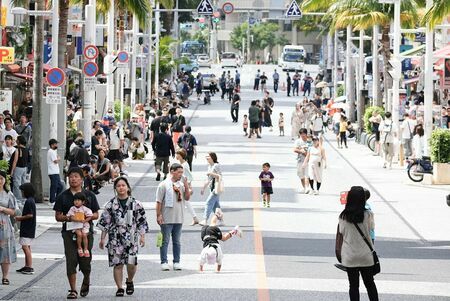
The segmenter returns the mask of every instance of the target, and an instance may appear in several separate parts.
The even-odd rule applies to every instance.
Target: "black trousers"
[[[291,85],[287,85],[287,96],[290,96],[291,89]]]
[[[273,89],[274,87],[274,92],[277,93],[278,87],[278,80],[274,80],[274,85]]]
[[[227,93],[227,89],[225,87],[221,87],[222,91],[221,99],[224,99],[225,94]]]
[[[359,290],[359,275],[361,274],[364,284],[367,290],[368,296],[370,301],[378,301],[378,294],[376,286],[374,280],[372,272],[371,267],[357,267],[353,268],[347,268],[347,273],[350,286],[349,291],[350,301],[360,301]]]
[[[259,79],[255,79],[254,81],[254,85],[253,89],[255,90],[259,90],[259,86],[260,80]]]
[[[238,122],[239,111],[239,107],[231,107],[231,116],[233,121]]]

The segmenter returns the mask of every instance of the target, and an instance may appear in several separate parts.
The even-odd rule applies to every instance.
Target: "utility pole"
[[[358,75],[357,104],[357,113],[358,127],[359,129],[363,129],[364,125],[363,118],[365,103],[365,99],[363,98],[364,82],[364,56],[365,58],[364,51],[364,30],[360,30],[359,35],[359,62],[358,66],[359,68],[358,72],[359,76]]]
[[[157,100],[158,98],[159,90],[158,92],[159,86],[159,48],[160,30],[161,26],[160,21],[160,10],[159,12],[160,5],[159,0],[156,4],[155,21],[155,31],[156,35],[155,44],[155,96]]]
[[[106,96],[106,100],[107,108],[113,108],[115,98],[114,89],[114,76],[113,59],[115,44],[115,30],[114,7],[115,5],[114,0],[110,0],[110,4],[107,17],[108,21],[107,26],[107,36],[108,34],[107,43],[107,55],[104,61],[104,70],[106,74],[107,79]]]
[[[53,0],[52,3],[52,62],[52,67],[57,69],[58,65],[58,47],[59,25],[59,0]],[[49,104],[50,111],[50,115],[49,126],[50,132],[49,139],[57,139],[57,134],[58,112],[58,104]]]
[[[83,135],[85,138],[85,143],[90,145],[90,139],[88,139],[91,135],[91,127],[93,112],[93,105],[95,102],[95,90],[84,90],[83,115]],[[88,5],[85,6],[85,16],[86,24],[85,33],[85,45],[96,45],[96,0],[90,0]],[[85,74],[83,77],[87,77]]]
[[[339,96],[337,95],[338,69],[338,32],[339,31],[335,30],[334,35],[334,55],[333,62],[334,60],[333,77],[333,98],[335,99]]]
[[[354,88],[354,74],[352,66],[352,52],[351,47],[352,43],[351,38],[352,40],[352,25],[348,25],[346,31],[347,31],[346,46],[346,90],[345,88],[347,101],[349,104],[349,109],[348,116],[350,121],[353,122],[355,121],[354,111],[355,111]]]
[[[247,58],[246,63],[249,64],[250,62],[250,13],[248,10],[247,15],[247,24],[248,22],[247,31]]]
[[[400,41],[401,37],[400,33],[401,27],[400,19],[401,7],[401,0],[395,0],[394,5],[394,41],[393,45],[394,49],[393,51],[394,71],[392,93],[393,91],[392,102],[392,121],[397,125],[399,130],[399,91],[401,68],[401,63],[399,59],[400,49]]]
[[[131,77],[131,84],[130,103],[132,111],[134,111],[134,109],[136,102],[136,63],[138,52],[138,41],[139,25],[138,21],[137,16],[136,14],[133,15],[132,28],[133,33],[132,36],[132,49],[130,77]]]
[[[176,0],[175,4],[174,17],[174,23],[173,34],[176,41],[177,39],[177,42],[180,37],[179,36],[179,10],[178,12],[179,6],[179,0]],[[179,56],[179,49],[178,45],[175,49],[175,57],[178,58]]]
[[[372,89],[373,105],[378,106],[382,106],[382,99],[380,93],[380,83],[379,70],[378,47],[378,39],[379,25],[374,25],[373,28],[372,54]]]
[[[153,7],[152,5],[152,10],[150,11],[149,22],[149,26],[148,24],[149,30],[149,34],[148,63],[148,70],[147,85],[148,99],[151,100],[152,98],[152,67],[153,47]]]
[[[424,75],[424,133],[426,143],[425,144],[425,155],[430,155],[429,146],[429,140],[431,136],[433,128],[432,118],[433,94],[433,55],[434,33],[432,29],[430,29],[428,22],[426,25],[426,39],[425,44],[426,50],[425,54]],[[433,4],[433,0],[426,0],[426,9],[428,10]],[[447,31],[443,30],[444,36]]]

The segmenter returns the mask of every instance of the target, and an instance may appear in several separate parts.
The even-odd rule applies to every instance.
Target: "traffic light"
[[[220,21],[220,12],[217,11],[213,13],[212,20],[213,23],[219,23]]]

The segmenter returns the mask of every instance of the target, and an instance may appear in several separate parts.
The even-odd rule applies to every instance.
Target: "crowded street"
[[[324,134],[324,144],[328,165],[323,174],[323,184],[319,195],[299,194],[300,185],[296,172],[296,159],[290,134],[280,138],[277,127],[271,132],[264,127],[261,139],[243,137],[241,121],[233,125],[229,112],[229,103],[215,96],[209,106],[194,101],[183,113],[198,143],[198,153],[193,162],[193,194],[190,201],[198,215],[202,216],[206,196],[199,195],[206,176],[206,154],[214,151],[222,168],[225,190],[221,196],[221,205],[224,216],[224,231],[232,230],[238,224],[243,232],[242,238],[234,237],[221,245],[224,255],[222,272],[216,273],[213,266],[206,266],[204,272],[198,272],[198,261],[202,245],[199,225],[190,226],[192,218],[186,214],[181,237],[181,271],[161,271],[156,241],[159,230],[155,214],[155,192],[158,184],[151,155],[140,161],[125,160],[133,196],[144,204],[150,232],[146,234],[146,246],[139,250],[137,272],[134,282],[136,290],[131,300],[143,300],[149,298],[156,300],[195,300],[212,297],[216,300],[345,300],[348,287],[345,273],[335,268],[334,241],[338,217],[343,208],[339,200],[339,193],[359,184],[371,191],[370,205],[375,215],[376,224],[375,245],[382,262],[382,271],[376,280],[381,300],[448,300],[450,296],[449,284],[448,235],[445,225],[449,210],[444,200],[449,186],[433,188],[409,181],[404,168],[396,165],[390,170],[382,169],[381,158],[372,156],[369,149],[350,140],[348,149],[337,149],[334,135],[329,132]],[[38,236],[33,246],[33,255],[35,274],[31,276],[11,273],[10,280],[14,285],[0,289],[0,300],[62,300],[66,295],[65,261],[59,223],[55,222],[53,209],[44,204],[37,204]],[[106,251],[98,249],[99,232],[96,228],[92,260],[90,299],[110,300],[115,291],[111,268],[108,267]],[[262,207],[258,176],[264,162],[269,162],[274,176],[271,208]],[[273,117],[283,112],[286,117],[286,133],[291,133],[289,118],[299,98],[288,98],[282,93],[273,96],[275,101]],[[250,101],[260,97],[260,93],[243,87],[241,94],[240,118],[247,113]],[[97,197],[101,207],[114,196],[112,185],[108,184]],[[19,251],[17,263],[12,265],[13,270],[20,267],[23,256]],[[169,262],[172,255],[169,247]]]

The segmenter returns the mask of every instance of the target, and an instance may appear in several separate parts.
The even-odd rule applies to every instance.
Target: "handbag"
[[[214,187],[214,194],[218,195],[224,192],[224,186],[222,176],[220,176],[215,184],[217,184]]]
[[[376,252],[371,245],[365,236],[362,231],[356,223],[354,223],[355,226],[367,245],[372,253],[374,262],[374,264],[372,267],[372,271],[373,275],[380,273],[381,269],[379,259]]]

